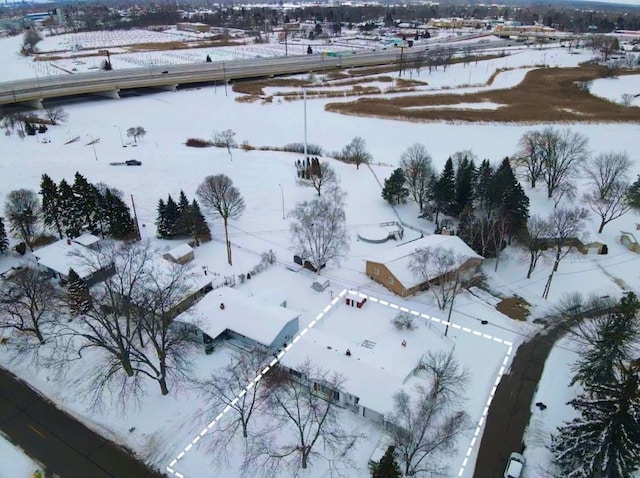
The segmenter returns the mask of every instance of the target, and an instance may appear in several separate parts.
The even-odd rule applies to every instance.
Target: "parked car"
[[[516,452],[512,452],[510,456],[506,466],[504,474],[504,478],[520,478],[522,475],[522,471],[525,465],[526,460],[522,454]]]
[[[129,166],[139,166],[143,163],[141,161],[133,159],[125,161],[125,164]]]

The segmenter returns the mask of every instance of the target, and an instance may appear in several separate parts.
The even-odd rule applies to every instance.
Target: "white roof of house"
[[[270,346],[285,326],[291,321],[297,319],[300,314],[296,311],[257,300],[229,287],[221,287],[208,293],[185,313],[179,315],[176,320],[194,325],[214,339],[226,330],[231,330],[266,346]],[[224,309],[220,309],[220,304],[224,304]]]
[[[309,330],[280,360],[283,365],[294,370],[308,360],[328,371],[340,373],[346,380],[341,390],[359,398],[359,404],[371,410],[384,414],[391,411],[393,407],[393,395],[402,388],[423,355],[422,351],[414,347],[402,348],[398,341],[396,354],[410,355],[399,360],[387,355],[380,356],[379,350],[372,350],[328,334],[314,328]],[[351,351],[351,356],[346,355],[347,348]]]
[[[166,254],[169,254],[172,258],[177,259],[181,258],[189,254],[194,252],[193,248],[186,243],[184,243],[171,249],[166,252]]]
[[[93,271],[89,261],[85,260],[81,256],[89,251],[86,247],[72,240],[62,239],[51,244],[35,250],[33,254],[37,259],[38,263],[64,276],[68,275],[70,268],[73,268],[80,278],[85,278],[90,276]]]
[[[100,241],[100,238],[92,234],[88,233],[83,233],[83,234],[77,237],[72,239],[72,241],[84,246],[90,246]]]
[[[483,258],[479,255],[457,236],[434,234],[416,240],[399,245],[380,254],[366,259],[369,261],[384,264],[389,270],[402,284],[407,289],[424,282],[424,279],[414,274],[409,268],[413,256],[417,251],[429,248],[441,248],[452,249],[461,260],[456,267],[460,266],[464,261],[470,258]]]

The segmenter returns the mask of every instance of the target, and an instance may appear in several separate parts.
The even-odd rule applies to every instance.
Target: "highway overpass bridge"
[[[224,84],[231,81],[275,76],[328,71],[350,67],[362,67],[404,63],[409,64],[419,58],[423,59],[443,48],[454,48],[450,45],[439,44],[407,48],[389,48],[377,51],[363,51],[344,53],[334,56],[323,54],[317,54],[224,62],[216,62],[156,67],[145,67],[117,70],[80,73],[0,83],[0,105],[14,105],[42,108],[42,101],[80,95],[99,95],[119,99],[119,92],[127,90],[154,89],[174,90],[181,85],[220,82]],[[478,50],[500,47],[499,42],[483,45],[473,45]]]

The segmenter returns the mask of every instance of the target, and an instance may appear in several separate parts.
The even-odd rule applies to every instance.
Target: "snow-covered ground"
[[[272,248],[283,261],[292,262],[286,215],[298,201],[314,198],[315,192],[297,184],[294,163],[301,155],[269,151],[234,152],[232,161],[223,148],[189,149],[183,143],[190,137],[210,138],[214,130],[234,129],[238,143],[279,146],[304,140],[303,102],[243,103],[235,101],[237,95],[220,87],[152,94],[119,100],[97,100],[68,105],[69,123],[52,128],[44,135],[50,142],[39,142],[40,137],[0,136],[4,175],[0,175],[0,204],[9,190],[21,187],[38,190],[41,174],[48,173],[54,181],[72,178],[77,170],[93,182],[105,182],[134,197],[143,235],[166,247],[167,242],[153,239],[157,200],[184,191],[190,199],[205,175],[225,173],[231,177],[246,201],[246,212],[230,225],[235,265],[228,267],[223,244],[215,240],[196,249],[197,260],[220,275],[244,274],[260,261],[260,253]],[[322,274],[332,284],[323,294],[311,290],[312,274],[295,274],[277,265],[237,288],[252,293],[268,290],[288,298],[288,307],[301,312],[301,328],[310,323],[338,292],[347,287],[437,317],[442,317],[427,291],[403,302],[364,276],[364,259],[393,247],[396,243],[374,244],[357,241],[357,232],[379,223],[397,220],[394,212],[380,196],[380,188],[372,172],[382,181],[397,167],[402,151],[416,141],[426,145],[438,170],[455,151],[468,150],[495,163],[515,152],[519,137],[533,126],[492,124],[423,124],[336,115],[325,111],[324,105],[337,99],[307,99],[308,141],[322,145],[326,151],[339,150],[355,136],[363,136],[373,157],[372,171],[328,159],[348,194],[346,215],[352,248],[340,267],[331,267]],[[98,413],[90,411],[82,395],[77,392],[86,363],[75,365],[58,386],[45,370],[35,372],[26,364],[8,363],[3,353],[0,361],[63,407],[103,433],[129,445],[150,462],[163,467],[181,451],[202,428],[201,410],[207,406],[187,385],[175,387],[171,396],[162,398],[151,383],[141,408],[125,412],[113,404]],[[618,295],[622,292],[613,279],[638,288],[637,256],[619,245],[620,230],[635,231],[636,216],[629,214],[611,224],[598,236],[596,218],[588,225],[591,237],[609,245],[608,256],[568,256],[556,272],[548,303],[540,298],[552,264],[544,259],[530,280],[525,279],[527,263],[524,252],[513,246],[506,250],[496,273],[493,260],[487,261],[483,268],[491,288],[507,296],[517,293],[535,306],[534,315],[540,316],[562,295],[579,287],[582,292]],[[495,298],[464,293],[456,301],[451,320],[461,328],[452,328],[444,339],[442,326],[434,323],[424,333],[455,348],[456,357],[475,371],[465,406],[476,423],[507,351],[505,345],[464,332],[463,327],[517,344],[540,328],[531,322],[515,322],[494,310]],[[449,94],[461,85],[485,82],[497,68],[517,67],[498,76],[491,87],[510,85],[522,79],[526,67],[540,63],[571,67],[586,58],[558,48],[549,50],[526,49],[509,57],[465,66],[461,64],[429,74],[424,69],[418,77]],[[638,174],[637,125],[578,124],[570,126],[588,136],[593,152],[627,150],[635,162],[633,174]],[[375,330],[381,344],[395,333],[378,324],[370,332],[361,327],[342,327],[338,321],[347,315],[336,308],[319,328],[339,341],[362,340]],[[365,432],[368,438],[359,445],[354,457],[362,474],[382,435],[372,425],[344,411],[344,422]],[[179,470],[188,477],[198,476],[211,467],[209,457],[197,446],[181,461]],[[204,376],[227,361],[225,350],[207,356],[200,350],[193,350],[195,376]],[[118,130],[142,125],[149,134],[134,147],[122,148]],[[430,234],[434,225],[420,219],[414,204],[397,207],[401,218]],[[532,213],[544,215],[553,208],[553,202],[527,187]],[[451,468],[456,474],[471,443],[467,436],[451,456]],[[229,469],[219,467],[215,473],[222,478],[237,476],[237,455]],[[108,164],[134,158],[143,161],[140,167],[112,166]],[[379,306],[356,311],[380,322]],[[471,476],[477,445],[472,449],[463,476]],[[224,236],[220,223],[212,223],[212,233],[217,240]],[[316,466],[309,476],[326,476],[326,469]],[[408,230],[406,240],[416,238],[420,233]],[[100,138],[94,149],[86,144],[93,138]],[[0,258],[0,266],[17,258]],[[393,351],[385,357],[393,368]],[[80,141],[63,144],[76,135]],[[553,405],[545,412],[561,410]],[[371,384],[373,394],[380,384]]]
[[[43,469],[39,464],[26,455],[21,449],[12,443],[0,433],[0,478],[32,478],[34,471]]]
[[[622,103],[623,101],[622,96],[626,94],[632,95],[633,99],[630,105],[636,107],[640,106],[640,74],[636,75],[628,75],[612,78],[604,78],[593,81],[590,92],[594,95],[607,99],[613,102]]]

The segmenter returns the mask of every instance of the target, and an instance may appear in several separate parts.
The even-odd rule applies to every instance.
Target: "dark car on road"
[[[139,166],[143,163],[141,161],[133,159],[125,161],[125,164],[128,166]]]

